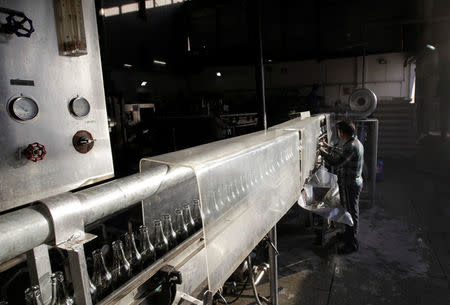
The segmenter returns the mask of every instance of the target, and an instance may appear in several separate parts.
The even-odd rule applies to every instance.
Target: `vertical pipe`
[[[378,139],[378,120],[374,119],[373,121],[369,122],[371,127],[370,129],[371,149],[372,150],[371,155],[371,191],[370,198],[372,207],[375,203],[376,183],[377,161]]]
[[[256,4],[257,8],[256,10],[257,14],[256,19],[256,54],[255,71],[256,89],[257,101],[261,101],[263,108],[263,116],[264,130],[267,130],[267,119],[266,110],[265,95],[264,72],[263,56],[262,33],[262,0],[256,0]]]
[[[270,270],[269,277],[270,283],[271,305],[278,305],[278,272],[277,253],[276,255],[275,250],[273,247],[269,246],[269,258]],[[272,243],[276,248],[277,246],[277,235],[276,224],[271,230],[269,233],[269,237]]]
[[[256,22],[256,62],[255,66],[256,90],[258,101],[261,101],[263,108],[263,116],[264,130],[267,130],[267,119],[265,97],[264,72],[263,56],[262,33],[262,0],[256,0],[257,11]],[[277,247],[277,243],[276,224],[269,233],[269,238],[273,246],[269,246],[270,280],[271,301],[271,305],[278,305],[278,271],[277,258],[274,247]]]
[[[365,82],[366,66],[366,46],[363,46],[363,50],[362,65],[362,88],[365,88]]]

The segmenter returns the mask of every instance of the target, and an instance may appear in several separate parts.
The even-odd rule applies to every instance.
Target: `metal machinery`
[[[0,140],[0,211],[7,210],[21,205],[109,178],[114,176],[109,136],[94,6],[93,1],[83,1],[82,6],[58,8],[53,6],[53,1],[36,1],[19,0],[0,2],[0,6],[9,5],[0,11],[3,32],[0,37],[0,56],[2,60],[2,72],[0,76],[0,125],[2,134]],[[85,35],[78,34],[78,39],[73,38],[73,44],[83,42],[88,51],[64,55],[64,49],[59,48],[58,33],[72,25],[59,22],[72,8],[79,17],[76,28]],[[55,1],[55,3],[66,3],[82,4],[77,1]],[[24,34],[24,30],[14,29],[18,25],[28,30]],[[5,29],[11,29],[12,33],[5,33]],[[70,41],[63,44],[68,45]]]
[[[298,199],[303,185],[320,163],[317,152],[318,141],[325,137],[332,138],[334,125],[333,116],[326,114],[295,119],[263,131],[141,160],[139,173],[76,191],[74,189],[109,177],[113,174],[93,2],[86,0],[28,1],[16,0],[3,10],[10,20],[0,27],[5,42],[0,45],[0,51],[4,62],[0,85],[0,119],[2,130],[0,160],[0,255],[1,271],[22,262],[20,258],[25,254],[31,285],[38,285],[43,304],[49,304],[52,297],[50,278],[54,261],[48,252],[54,250],[63,255],[66,278],[73,288],[75,305],[93,304],[92,291],[85,248],[97,238],[87,228],[131,207],[141,207],[143,224],[150,226],[164,214],[175,216],[174,211],[198,200],[201,224],[169,251],[158,255],[156,260],[137,271],[122,284],[103,296],[96,304],[170,304],[179,302],[211,305],[212,297],[247,256]],[[276,287],[277,264],[270,266],[271,285]],[[23,28],[28,29],[29,38],[13,34]],[[276,296],[272,295],[272,304],[277,304]],[[151,239],[155,244],[156,234],[150,234]],[[68,20],[75,22],[69,26],[63,22]],[[276,250],[276,243],[271,242],[270,247]],[[62,16],[71,11],[70,18]]]
[[[358,137],[363,144],[365,149],[364,157],[365,161],[364,174],[365,172],[365,180],[369,182],[365,184],[362,194],[361,199],[369,201],[372,206],[375,201],[376,181],[378,146],[378,120],[373,118],[367,118],[375,111],[377,104],[377,98],[374,92],[364,87],[355,90],[350,96],[348,101],[350,110],[344,115],[353,119],[357,130]]]

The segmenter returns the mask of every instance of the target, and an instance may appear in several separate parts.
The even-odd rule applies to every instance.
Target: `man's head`
[[[344,139],[353,137],[355,134],[356,130],[355,126],[353,122],[349,120],[344,120],[342,121],[341,121],[336,124],[339,138]]]

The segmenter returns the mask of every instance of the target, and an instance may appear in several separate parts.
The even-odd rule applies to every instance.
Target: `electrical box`
[[[94,0],[41,1],[16,0],[3,2],[7,9],[22,13],[31,20],[34,30],[29,37],[22,37],[12,34],[0,34],[0,57],[2,61],[0,74],[0,212],[50,196],[109,178],[114,176],[102,75]],[[61,49],[61,33],[66,33],[69,25],[77,40],[75,44],[65,44],[74,48]],[[4,24],[9,14],[0,14],[0,22]],[[65,5],[62,11],[61,2]]]

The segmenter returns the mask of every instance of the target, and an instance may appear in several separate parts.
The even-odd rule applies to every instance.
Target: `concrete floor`
[[[404,161],[385,161],[385,178],[383,182],[378,183],[377,202],[373,207],[366,203],[361,203],[360,252],[346,256],[336,255],[336,242],[332,236],[324,247],[312,246],[314,235],[306,232],[298,226],[292,225],[292,219],[279,225],[279,305],[304,304],[315,304],[320,305],[333,304],[358,305],[365,304],[446,305],[450,304],[450,209],[449,201],[450,195],[449,178],[438,177],[416,171],[411,163]],[[247,289],[234,305],[255,304],[251,289]],[[269,296],[268,282],[257,286],[261,295]],[[227,300],[234,299],[228,295]]]

